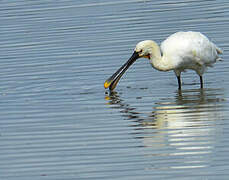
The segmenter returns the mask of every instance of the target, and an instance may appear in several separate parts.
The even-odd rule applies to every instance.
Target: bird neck
[[[154,68],[160,71],[168,71],[174,69],[174,67],[169,57],[165,55],[162,56],[161,53],[159,46],[155,47],[157,48],[154,48],[150,54],[150,62],[153,67]]]

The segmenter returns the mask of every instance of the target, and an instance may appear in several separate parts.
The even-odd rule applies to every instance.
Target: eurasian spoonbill
[[[202,76],[204,73],[207,67],[211,67],[217,60],[221,60],[218,55],[222,54],[222,50],[219,48],[204,35],[199,32],[188,31],[190,32],[178,32],[173,34],[161,43],[161,48],[155,41],[149,40],[142,41],[137,44],[132,55],[128,61],[109,78],[105,82],[103,87],[108,88],[111,90],[115,89],[116,86],[122,76],[129,67],[139,58],[143,57],[148,58],[153,68],[160,71],[168,71],[172,70],[174,71],[178,81],[178,88],[181,89],[181,80],[180,76],[182,71],[183,73],[186,69],[190,69],[196,71],[200,78],[200,87],[203,88],[203,80]]]

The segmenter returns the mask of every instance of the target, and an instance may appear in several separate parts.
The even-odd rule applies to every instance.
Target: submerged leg
[[[200,84],[202,90],[203,88],[203,79],[201,75],[200,77]]]
[[[181,80],[180,76],[177,76],[178,84],[178,89],[181,90]]]

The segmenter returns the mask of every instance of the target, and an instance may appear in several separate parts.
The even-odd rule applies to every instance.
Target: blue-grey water
[[[100,0],[27,1],[21,0],[0,2],[0,180],[32,180],[119,179],[125,180],[134,179],[143,180],[147,179],[202,180],[229,180],[229,35],[229,2],[225,0],[118,0],[114,1]],[[199,89],[199,78],[192,70],[182,74],[183,88],[180,93],[177,89],[177,81],[173,72],[161,72],[153,70],[146,59],[139,59],[122,78],[115,92],[110,94],[103,86],[104,81],[122,65],[130,56],[137,42],[147,39],[152,39],[159,43],[175,31],[199,31],[205,34],[225,52],[222,56],[223,61],[208,69],[204,76],[204,90]]]

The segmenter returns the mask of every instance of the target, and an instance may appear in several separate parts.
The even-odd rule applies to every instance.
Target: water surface
[[[229,85],[228,81],[229,73],[228,55],[229,3],[225,0],[160,1],[140,0],[95,1],[91,0],[81,1],[21,1],[2,1],[0,9],[0,52],[1,56],[0,77],[0,179],[9,180],[51,179],[55,180],[86,179],[198,179],[229,179],[229,160],[228,156],[229,142],[229,116],[228,109]],[[152,69],[147,60],[141,59],[136,62],[122,78],[115,92],[110,93],[103,88],[104,81],[124,63],[130,56],[137,42],[147,39],[152,39],[159,43],[172,33],[180,30],[185,31],[189,30],[202,32],[224,50],[223,61],[208,69],[204,76],[204,90],[199,89],[199,77],[192,71],[182,74],[183,90],[178,92],[176,79],[173,72],[159,72]]]

